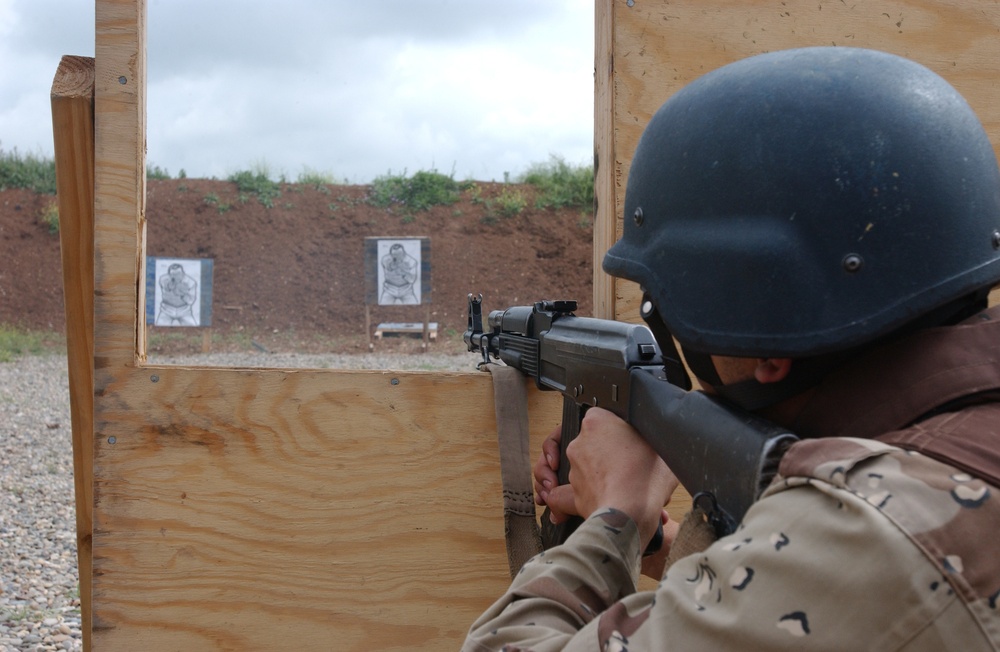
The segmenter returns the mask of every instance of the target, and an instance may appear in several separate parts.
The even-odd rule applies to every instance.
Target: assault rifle
[[[568,483],[569,466],[564,448],[578,435],[581,420],[589,406],[606,408],[632,425],[660,456],[705,512],[719,537],[731,533],[774,476],[782,455],[797,438],[782,428],[700,392],[690,391],[690,379],[669,336],[671,351],[665,356],[649,328],[643,325],[575,316],[576,301],[542,301],[530,306],[518,306],[490,312],[485,329],[482,318],[482,296],[468,295],[468,328],[463,337],[469,351],[481,353],[481,366],[497,358],[534,379],[538,389],[560,391],[564,397],[559,482]],[[548,518],[542,518],[542,535],[544,548],[564,542],[579,523],[579,519],[552,528]]]

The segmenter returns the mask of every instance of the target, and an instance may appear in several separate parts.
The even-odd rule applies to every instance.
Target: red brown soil
[[[432,277],[431,321],[439,323],[439,347],[453,346],[467,326],[467,293],[483,293],[486,311],[548,299],[577,299],[581,316],[592,313],[592,217],[575,209],[537,209],[532,187],[479,183],[477,193],[466,190],[457,203],[414,212],[403,207],[377,208],[367,201],[368,186],[285,184],[269,209],[252,194],[241,195],[233,182],[213,180],[149,180],[147,191],[147,256],[214,259],[213,348],[232,350],[257,344],[273,351],[347,351],[368,347],[365,320],[364,237],[429,236]],[[59,240],[42,221],[43,210],[55,197],[8,189],[0,194],[0,324],[60,333],[65,332]],[[159,329],[150,331],[150,350],[183,350],[203,340],[190,329]],[[528,199],[528,207],[514,217],[491,216],[488,205],[505,188],[519,191]],[[371,322],[422,322],[425,307],[371,307]]]

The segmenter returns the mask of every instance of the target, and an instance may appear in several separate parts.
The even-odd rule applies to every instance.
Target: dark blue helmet
[[[638,282],[647,292],[669,330],[687,349],[723,355],[800,357],[845,350],[872,341],[947,303],[1000,282],[1000,174],[993,148],[974,112],[954,88],[929,69],[898,56],[863,49],[823,47],[776,52],[752,57],[713,71],[680,90],[657,111],[644,131],[632,161],[626,193],[623,238],[608,251],[603,267],[608,273]]]

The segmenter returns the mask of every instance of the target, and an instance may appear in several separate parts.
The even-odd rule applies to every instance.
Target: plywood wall
[[[259,369],[207,369],[148,366],[142,321],[145,233],[145,0],[96,0],[95,194],[93,644],[98,650],[266,650],[289,649],[386,650],[456,649],[469,624],[507,585],[491,381],[486,375]],[[596,98],[599,220],[595,262],[615,238],[631,153],[649,116],[673,91],[703,72],[746,55],[777,48],[830,43],[878,47],[910,56],[941,72],[966,93],[995,135],[1000,122],[996,80],[998,5],[994,2],[837,1],[597,0]],[[598,316],[634,317],[634,292],[596,273]],[[560,418],[557,397],[531,392],[531,428],[535,447]]]
[[[246,369],[186,369],[146,365],[142,320],[145,230],[145,4],[143,0],[98,0],[96,5],[94,386],[93,649],[103,650],[270,650],[293,649],[382,650],[456,649],[470,624],[508,584],[492,391],[489,375]],[[531,394],[535,442],[557,424],[562,409],[555,395]]]
[[[191,650],[265,650],[288,649],[387,650],[454,649],[473,620],[508,583],[489,375],[269,370],[195,369],[145,367],[103,387],[99,422],[94,547],[94,639],[96,649]]]

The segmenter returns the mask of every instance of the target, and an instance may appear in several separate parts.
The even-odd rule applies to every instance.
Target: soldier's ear
[[[754,372],[754,377],[759,383],[764,384],[779,382],[789,375],[792,365],[792,360],[789,358],[762,358],[758,360],[758,364]]]

